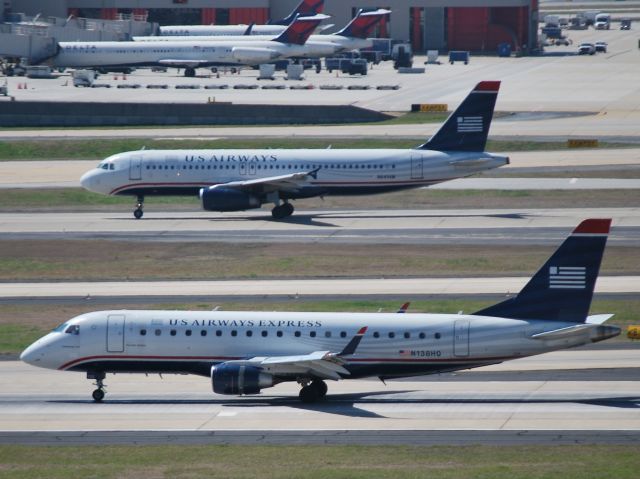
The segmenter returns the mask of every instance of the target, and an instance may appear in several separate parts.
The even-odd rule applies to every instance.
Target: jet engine
[[[211,371],[211,375],[213,391],[218,394],[238,395],[247,394],[255,394],[259,393],[261,389],[274,386],[273,376],[262,372],[258,367],[233,364],[223,363],[212,367]]]
[[[241,62],[256,63],[263,63],[272,61],[280,57],[282,55],[275,50],[267,48],[257,48],[235,47],[232,50],[232,56],[237,60]]]
[[[261,204],[260,200],[255,196],[237,189],[225,187],[217,187],[213,188],[204,188],[200,190],[200,198],[202,202],[203,209],[210,211],[218,211],[222,212],[229,211],[240,211],[255,208],[259,208]]]

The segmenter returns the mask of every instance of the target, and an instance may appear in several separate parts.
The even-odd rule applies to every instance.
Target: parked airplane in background
[[[161,26],[159,29],[159,36],[214,36],[243,35],[247,29],[247,25],[173,25],[169,26]],[[254,25],[251,30],[251,34],[256,35],[278,35],[284,31],[286,27],[292,23],[297,16],[312,16],[323,12],[324,6],[324,0],[302,0],[294,10],[286,17],[280,20],[273,21],[266,25]]]
[[[429,141],[413,149],[305,149],[217,150],[146,150],[116,154],[100,162],[97,167],[82,176],[81,185],[88,190],[106,195],[134,195],[138,200],[134,214],[136,218],[142,217],[143,197],[151,195],[199,195],[204,209],[211,211],[236,211],[258,208],[265,203],[273,203],[272,216],[278,220],[293,214],[294,208],[289,200],[329,195],[364,195],[427,186],[502,166],[509,163],[509,158],[484,152],[500,83],[496,81],[483,81],[478,84]]]
[[[368,38],[381,20],[390,14],[391,10],[379,9],[374,11],[367,11],[359,10],[356,16],[341,30],[333,34],[323,35],[311,35],[304,46],[305,52],[305,57],[323,57],[346,51],[368,48],[374,43]],[[154,36],[132,37],[135,42],[166,42],[183,41],[194,42],[194,36],[168,36],[164,37]],[[273,35],[241,35],[225,37],[225,41],[235,41],[239,42],[261,40],[267,41],[273,39]],[[196,39],[204,42],[221,40],[219,36],[200,36]]]
[[[228,41],[223,38],[216,41],[203,42],[196,40],[189,42],[126,42],[60,42],[58,53],[48,61],[55,67],[107,67],[118,68],[136,66],[166,66],[185,68],[185,76],[194,77],[196,67],[254,65],[292,57],[299,57],[305,54],[304,43],[322,20],[330,17],[321,14],[310,17],[299,17],[277,37],[269,40]]]
[[[594,288],[611,223],[610,219],[590,219],[582,222],[515,297],[472,314],[431,314],[363,313],[138,311],[130,310],[92,312],[75,317],[31,345],[21,355],[22,360],[35,366],[57,370],[86,372],[88,378],[96,380],[97,389],[93,391],[94,401],[104,399],[104,378],[107,373],[185,373],[210,377],[214,393],[235,395],[254,394],[282,382],[295,381],[301,385],[300,397],[303,402],[314,402],[328,393],[325,381],[376,376],[382,379],[422,375],[468,369],[604,340],[619,335],[620,328],[601,324],[613,315],[588,316]]]

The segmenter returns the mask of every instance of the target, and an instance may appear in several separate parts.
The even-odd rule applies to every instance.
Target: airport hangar
[[[390,17],[378,28],[377,37],[411,41],[415,52],[461,50],[476,52],[496,52],[500,44],[509,43],[513,51],[526,54],[537,45],[538,11],[538,0],[395,0],[382,5],[379,0],[358,0],[354,1],[326,0],[324,12],[332,16],[329,22],[337,27],[346,24],[355,14],[358,9],[388,8],[392,10]],[[46,0],[3,0],[4,12],[19,12],[34,15],[65,17],[71,16],[112,20],[133,17],[162,25],[177,24],[220,24],[265,23],[271,18],[285,18],[295,7],[300,0]]]

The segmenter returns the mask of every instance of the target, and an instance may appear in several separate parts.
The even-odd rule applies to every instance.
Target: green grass
[[[360,299],[346,300],[320,300],[292,299],[285,301],[268,301],[246,302],[214,300],[210,303],[179,303],[121,304],[105,306],[93,304],[89,301],[72,305],[46,304],[48,305],[0,304],[0,356],[14,357],[34,341],[68,319],[87,312],[110,309],[200,310],[205,311],[218,307],[225,311],[290,311],[313,312],[395,312],[405,300],[412,301],[408,313],[472,313],[493,304],[498,303],[500,299],[488,299],[440,298],[425,300],[413,300],[409,297],[400,300],[364,300]],[[607,323],[622,327],[623,331],[620,336],[608,341],[631,341],[626,338],[626,326],[640,323],[640,299],[630,299],[621,297],[613,299],[595,299],[590,310],[590,314],[611,313],[616,315]]]
[[[67,159],[94,159],[103,158],[117,153],[143,149],[220,149],[233,148],[237,149],[268,148],[326,148],[330,146],[335,149],[348,148],[412,148],[424,142],[426,138],[354,138],[350,139],[338,138],[304,138],[296,137],[268,138],[237,138],[206,140],[113,139],[65,140],[14,140],[0,141],[0,161]],[[567,149],[566,142],[542,142],[518,140],[508,141],[489,140],[486,151],[546,151]],[[638,144],[614,143],[602,143],[600,148],[638,147]]]
[[[619,479],[637,478],[637,446],[515,446],[511,445],[491,446],[329,446],[139,446],[61,446],[53,447],[8,445],[0,447],[0,474],[7,479],[90,477],[95,478],[238,478],[283,479],[287,478],[326,479],[412,479],[436,477],[440,479],[486,478],[497,479],[586,479],[607,477]]]

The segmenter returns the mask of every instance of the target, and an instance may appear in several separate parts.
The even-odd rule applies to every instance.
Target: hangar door
[[[124,341],[125,319],[125,315],[109,315],[107,323],[107,352],[124,352]]]

